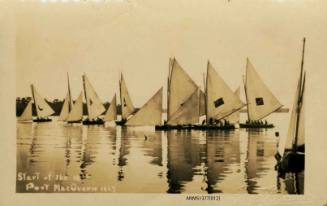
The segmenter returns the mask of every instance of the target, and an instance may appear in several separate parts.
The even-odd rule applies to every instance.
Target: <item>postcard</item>
[[[0,205],[175,205],[327,205],[327,149],[325,118],[327,62],[327,1],[263,0],[174,0],[21,0],[0,2],[0,58],[2,155]]]

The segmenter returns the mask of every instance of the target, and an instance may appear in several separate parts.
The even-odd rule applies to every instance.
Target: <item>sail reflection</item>
[[[273,131],[265,130],[251,130],[247,131],[242,129],[228,132],[218,131],[156,131],[152,128],[95,126],[87,126],[79,124],[71,124],[53,122],[41,124],[31,123],[18,123],[17,132],[17,175],[21,173],[32,174],[37,172],[44,176],[50,174],[59,176],[61,178],[48,181],[41,180],[35,183],[59,184],[64,187],[73,184],[80,186],[104,187],[113,186],[116,192],[169,193],[229,193],[272,194],[276,193],[303,194],[304,173],[289,175],[284,179],[277,179],[277,173],[274,168],[276,162],[274,158],[277,141]],[[26,189],[26,185],[30,181],[16,181],[16,192],[38,192]],[[49,192],[56,192],[52,188]]]

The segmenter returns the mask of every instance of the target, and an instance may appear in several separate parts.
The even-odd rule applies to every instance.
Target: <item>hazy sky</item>
[[[33,83],[38,91],[47,99],[63,99],[67,91],[66,72],[69,72],[73,97],[76,98],[82,88],[81,75],[85,72],[102,100],[109,101],[118,89],[119,72],[123,71],[132,100],[136,106],[140,106],[162,86],[166,86],[169,57],[175,56],[181,65],[199,85],[203,84],[203,73],[206,69],[206,60],[210,60],[219,73],[234,90],[242,83],[242,76],[245,71],[246,56],[248,57],[269,87],[285,106],[289,107],[293,98],[301,59],[302,37],[307,36],[307,47],[305,59],[305,68],[308,72],[308,85],[316,77],[310,73],[319,70],[321,75],[326,75],[327,63],[327,0],[237,0],[158,0],[107,0],[107,3],[41,3],[36,1],[20,3],[17,9],[17,57],[17,96],[31,96],[29,84]]]

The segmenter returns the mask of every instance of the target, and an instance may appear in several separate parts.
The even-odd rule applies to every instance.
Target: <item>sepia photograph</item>
[[[324,115],[326,100],[323,79],[327,73],[327,2],[320,0],[307,1],[303,0],[187,0],[23,0],[14,2],[4,1],[0,7],[5,13],[1,15],[0,54],[0,67],[3,72],[1,101],[8,99],[12,110],[4,109],[6,115],[2,122],[10,127],[10,157],[6,172],[12,175],[10,186],[12,195],[21,201],[25,198],[35,199],[42,192],[42,202],[52,204],[49,193],[58,195],[64,201],[64,193],[79,195],[101,195],[105,198],[117,198],[121,204],[119,194],[139,198],[141,194],[150,200],[151,196],[169,200],[180,198],[173,203],[210,204],[253,205],[258,197],[259,205],[327,205],[327,179],[324,174],[327,168]],[[13,73],[9,75],[9,63],[10,47],[12,52]],[[3,17],[7,15],[13,17],[11,21]],[[10,28],[15,32],[6,35]]]

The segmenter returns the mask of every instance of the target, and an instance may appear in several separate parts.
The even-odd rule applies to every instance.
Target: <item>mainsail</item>
[[[246,69],[245,90],[247,102],[248,112],[248,120],[259,120],[265,117],[282,107],[281,103],[278,100],[272,93],[255,70],[248,58],[247,60]]]
[[[104,120],[108,122],[111,121],[115,120],[117,119],[116,98],[116,94],[115,94],[112,99],[110,103],[110,105],[104,117]]]
[[[185,124],[194,124],[198,123],[199,119],[200,98],[199,97],[200,93],[200,89],[198,88],[197,88],[190,97],[186,100],[181,105],[175,113],[171,115],[170,119],[168,120],[168,124],[172,125]]]
[[[67,118],[70,111],[70,107],[69,109],[70,105],[69,107],[70,97],[69,93],[68,91],[65,99],[64,102],[62,109],[60,113],[59,120],[61,121],[65,121]]]
[[[64,121],[67,119],[68,115],[72,109],[73,104],[71,94],[69,80],[68,72],[67,74],[68,87],[68,91],[65,99],[64,102],[59,118],[59,120]]]
[[[173,117],[177,110],[180,110],[181,105],[185,103],[187,99],[189,99],[192,94],[194,94],[198,87],[195,83],[179,64],[176,59],[173,59],[171,65],[171,69],[169,77],[168,86],[168,122],[173,122],[171,121],[170,121]]]
[[[125,81],[122,74],[121,75],[121,79],[119,83],[120,87],[120,95],[121,107],[122,119],[124,119],[126,120],[130,115],[134,113],[135,109],[132,102],[130,97],[128,91]]]
[[[230,115],[225,118],[223,119],[225,119],[231,123],[236,124],[234,123],[239,123],[240,119],[240,111],[237,111]],[[240,87],[239,87],[235,90],[234,94],[240,98]]]
[[[93,120],[100,116],[104,111],[105,113],[105,108],[100,99],[95,91],[93,87],[86,76],[87,75],[83,75],[83,82],[85,97],[87,105],[88,117],[91,120]]]
[[[207,118],[207,123],[210,118],[217,119],[221,119],[228,116],[244,107],[245,105],[240,99],[229,87],[216,71],[208,61],[207,68],[206,94]]]
[[[67,118],[66,121],[70,122],[74,122],[81,121],[83,118],[83,93],[81,92],[72,108],[72,109]]]
[[[32,101],[29,101],[29,102],[21,115],[21,116],[18,117],[18,120],[21,121],[25,121],[32,120]]]
[[[126,125],[136,126],[141,125],[157,125],[161,124],[162,118],[162,98],[163,90],[161,87],[150,99],[147,103],[142,106],[139,111],[135,113],[135,115],[130,118],[126,123]]]
[[[289,122],[289,126],[288,131],[286,138],[287,139],[282,139],[279,142],[278,152],[282,157],[286,149],[287,150],[291,150],[295,140],[296,129],[297,119],[297,111],[299,111],[300,112],[298,136],[298,145],[303,145],[304,143],[304,132],[305,134],[304,127],[304,117],[305,119],[304,112],[304,96],[302,96],[302,104],[298,106],[299,98],[300,98],[298,94],[303,95],[305,94],[300,94],[301,87],[301,83],[299,79],[293,105],[291,115]]]
[[[303,72],[304,54],[305,44],[305,40],[304,38],[303,42],[302,61],[300,75],[298,82],[294,100],[290,119],[289,124],[288,133],[286,137],[286,138],[280,140],[279,142],[278,151],[281,156],[283,156],[284,152],[287,150],[292,150],[292,149],[296,151],[297,146],[304,145],[305,143],[305,92],[304,94],[305,88],[305,73]]]
[[[36,90],[33,84],[31,86],[32,94],[34,102],[36,109],[37,117],[40,118],[44,118],[49,116],[53,114],[54,112],[53,110],[46,101]]]

